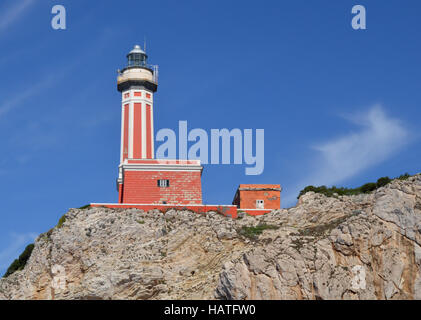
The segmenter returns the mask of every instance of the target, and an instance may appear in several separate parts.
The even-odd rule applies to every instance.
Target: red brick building
[[[128,159],[122,166],[122,181],[124,182],[119,184],[119,203],[146,204],[202,204],[201,178],[202,168],[199,160],[132,160]]]
[[[241,209],[254,209],[258,210],[267,209],[280,209],[281,205],[281,193],[282,189],[280,185],[274,184],[241,184],[238,188],[232,203],[234,205]]]

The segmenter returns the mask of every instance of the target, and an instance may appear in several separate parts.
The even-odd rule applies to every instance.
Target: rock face
[[[245,215],[242,219],[232,220],[216,213],[198,214],[186,211],[148,212],[133,209],[123,210],[96,208],[83,210],[72,209],[67,213],[64,225],[39,236],[36,241],[34,250],[25,268],[0,281],[0,299],[421,299],[421,174],[404,181],[396,180],[371,194],[330,198],[310,192],[301,197],[297,206],[290,209],[277,210],[260,218]]]

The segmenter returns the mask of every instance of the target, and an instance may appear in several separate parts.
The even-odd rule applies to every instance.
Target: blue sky
[[[160,83],[155,99],[155,128],[178,128],[178,120],[187,120],[190,128],[265,129],[265,172],[259,176],[246,176],[242,165],[206,165],[203,175],[203,196],[206,203],[229,204],[239,183],[280,183],[283,187],[284,206],[293,206],[299,189],[309,184],[324,184],[354,187],[386,175],[393,177],[405,172],[416,173],[420,171],[421,36],[421,3],[417,1],[337,1],[158,1],[67,1],[5,0],[0,3],[0,68],[2,77],[0,88],[0,191],[2,202],[0,230],[0,273],[4,271],[10,263],[36,235],[53,227],[68,208],[81,206],[91,202],[114,202],[118,200],[115,186],[120,146],[120,95],[116,89],[116,70],[124,66],[126,53],[136,44],[147,38],[149,61],[160,66]],[[367,30],[354,31],[351,27],[351,8],[358,3],[367,8]],[[51,9],[57,3],[67,8],[67,30],[57,31],[51,28]]]

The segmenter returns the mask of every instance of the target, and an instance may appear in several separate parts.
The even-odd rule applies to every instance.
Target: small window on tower
[[[146,98],[149,99],[151,98],[151,94],[150,93],[146,93]]]
[[[170,185],[169,180],[161,179],[156,181],[158,182],[157,183],[158,187],[165,188],[165,187],[169,187]]]
[[[126,99],[130,97],[130,93],[129,92],[124,94],[124,98]]]
[[[134,96],[137,97],[141,97],[142,95],[142,93],[140,92],[134,92]]]

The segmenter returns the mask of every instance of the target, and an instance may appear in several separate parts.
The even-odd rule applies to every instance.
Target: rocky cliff
[[[370,194],[330,197],[310,192],[301,197],[297,207],[275,211],[262,217],[244,216],[234,221],[217,213],[197,214],[186,211],[150,212],[146,213],[138,210],[84,209],[72,209],[66,214],[64,223],[37,238],[33,252],[24,269],[0,280],[0,299],[421,299],[421,174],[403,181],[396,180]]]

